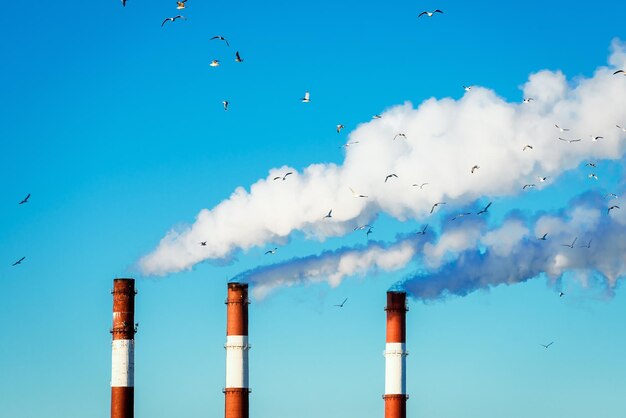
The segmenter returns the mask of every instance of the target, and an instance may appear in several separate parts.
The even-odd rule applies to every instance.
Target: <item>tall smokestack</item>
[[[406,347],[406,312],[408,309],[406,303],[406,292],[390,291],[387,294],[387,305],[385,309],[387,313],[385,359],[386,366],[385,381],[385,393],[383,397],[385,404],[385,418],[406,418],[406,401],[408,397],[406,393],[406,358],[407,354]]]
[[[136,292],[134,279],[126,278],[115,278],[112,292],[113,298],[113,326],[111,330],[112,336],[112,367],[111,390],[111,418],[132,418],[134,414],[134,336],[136,332],[136,326],[134,320],[134,303]]]
[[[228,283],[227,310],[226,365],[225,408],[225,418],[249,418],[249,411],[248,352],[250,348],[248,342],[248,284],[236,283]]]

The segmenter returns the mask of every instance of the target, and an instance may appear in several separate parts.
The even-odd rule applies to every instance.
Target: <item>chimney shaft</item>
[[[112,366],[111,389],[111,418],[133,418],[134,414],[134,336],[136,331],[134,319],[135,280],[128,278],[115,278],[112,292],[113,298],[113,326],[111,330],[112,338]]]
[[[226,358],[226,385],[224,390],[225,396],[225,418],[249,418],[249,395],[248,370],[248,351],[250,347],[248,343],[248,285],[240,283],[228,283],[227,307]]]
[[[387,293],[387,305],[385,309],[387,313],[386,336],[386,346],[384,354],[386,364],[385,387],[385,393],[383,397],[385,404],[385,418],[406,418],[406,401],[408,397],[406,393],[406,358],[407,354],[406,347],[406,313],[407,309],[405,292],[391,291]]]

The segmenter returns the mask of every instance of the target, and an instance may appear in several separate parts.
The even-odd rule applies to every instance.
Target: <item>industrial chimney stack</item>
[[[385,393],[383,397],[385,404],[385,418],[406,418],[406,401],[408,397],[406,393],[406,358],[407,354],[406,347],[406,312],[408,309],[406,303],[406,292],[390,291],[387,294],[387,305],[385,309],[387,313],[386,336],[386,346],[384,354],[386,363],[385,386]]]
[[[112,366],[111,389],[111,418],[132,418],[134,414],[134,336],[136,332],[136,326],[134,320],[134,303],[136,292],[134,279],[126,278],[116,278],[114,282],[112,293],[113,297],[113,326],[111,330],[112,338]]]
[[[249,418],[249,410],[248,353],[250,347],[248,343],[248,285],[240,283],[229,283],[226,302],[227,308],[227,334],[225,347],[226,351],[226,385],[224,390],[225,396],[225,418]]]

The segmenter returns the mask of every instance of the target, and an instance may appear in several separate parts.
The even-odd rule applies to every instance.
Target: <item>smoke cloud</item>
[[[347,147],[343,164],[312,164],[299,173],[291,167],[272,168],[267,177],[251,185],[249,189],[237,188],[231,196],[211,209],[202,209],[192,225],[169,231],[154,250],[139,260],[139,268],[145,275],[162,275],[188,269],[205,260],[222,260],[253,247],[287,240],[294,231],[302,231],[307,237],[322,240],[328,237],[345,235],[357,225],[369,222],[379,213],[384,212],[400,220],[426,218],[435,202],[447,202],[449,207],[466,204],[485,196],[501,196],[522,193],[522,185],[535,182],[540,189],[545,183],[537,183],[536,176],[548,176],[549,182],[586,159],[618,159],[625,153],[626,142],[616,124],[626,124],[626,79],[611,74],[618,68],[626,68],[626,45],[614,40],[608,66],[598,68],[591,78],[581,78],[569,83],[561,72],[544,70],[531,75],[523,87],[524,97],[534,98],[530,103],[508,102],[489,89],[477,86],[458,100],[447,98],[426,100],[416,108],[409,103],[390,108],[382,114],[382,118],[362,124],[349,135],[349,142],[359,142]],[[450,249],[426,248],[435,264],[444,262],[446,250],[458,251],[463,245],[450,237]],[[273,181],[274,177],[283,175],[289,171],[295,172],[284,181]],[[349,188],[368,197],[356,199]],[[590,139],[591,135],[605,137],[596,143]],[[429,182],[422,190],[411,184]],[[398,176],[385,182],[386,176],[392,172]],[[516,241],[509,244],[514,252],[520,242]],[[560,133],[555,124],[571,130]],[[582,139],[578,143],[559,139]],[[332,209],[332,218],[323,218]],[[399,132],[407,136],[394,139]],[[207,246],[200,246],[199,241],[207,241]],[[475,164],[481,168],[470,173]],[[522,151],[526,144],[534,148]]]

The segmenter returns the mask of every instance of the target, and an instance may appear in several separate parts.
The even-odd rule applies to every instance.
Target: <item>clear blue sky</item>
[[[192,222],[199,209],[214,207],[238,186],[247,186],[284,163],[299,169],[315,162],[342,162],[345,136],[334,133],[335,124],[344,123],[347,132],[387,107],[409,101],[418,104],[429,97],[462,97],[462,84],[483,85],[510,101],[522,100],[520,88],[530,73],[542,69],[562,70],[568,77],[587,76],[606,62],[612,38],[626,39],[624,3],[603,0],[589,4],[554,2],[368,2],[187,2],[186,20],[160,25],[163,18],[177,14],[174,0],[129,0],[125,9],[117,0],[78,2],[7,2],[0,34],[0,89],[0,315],[3,325],[0,347],[0,417],[105,417],[109,415],[111,289],[113,277],[135,275],[134,262],[153,248],[173,224]],[[408,320],[408,416],[442,418],[623,417],[626,409],[626,332],[626,296],[619,286],[612,300],[567,281],[568,298],[560,298],[542,277],[528,282],[436,302],[411,302]],[[347,280],[335,290],[324,284],[284,289],[250,307],[250,353],[251,417],[383,417],[385,291],[410,271],[405,271]],[[204,263],[189,271],[162,278],[137,278],[136,417],[221,416],[223,407],[226,280],[245,270],[267,262],[262,249],[252,249],[227,266]],[[577,192],[563,181],[549,198],[539,193],[523,203],[510,199],[508,208],[556,208]],[[342,238],[314,244],[297,235],[276,260],[342,246]],[[407,226],[383,217],[376,233],[386,240]],[[445,14],[417,21],[419,11],[441,8]],[[298,99],[310,89],[315,106],[302,107]],[[208,38],[226,35],[232,48]],[[16,204],[28,193],[33,194],[28,205]],[[245,63],[234,63],[234,51],[239,50]],[[221,59],[223,66],[209,68],[211,59]],[[349,297],[342,311],[331,306]],[[221,108],[224,98],[232,102],[227,113]],[[21,256],[27,256],[22,266],[10,267]],[[538,345],[555,341],[548,351]]]

